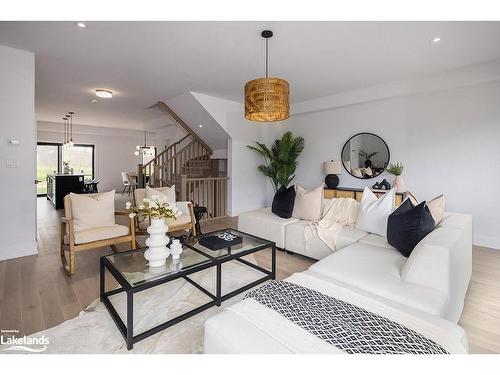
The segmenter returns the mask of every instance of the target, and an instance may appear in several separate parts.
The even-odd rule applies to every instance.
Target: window
[[[37,147],[37,195],[42,196],[47,194],[46,175],[54,173],[64,173],[64,165],[67,163],[69,169],[72,169],[74,174],[81,173],[85,174],[85,179],[93,179],[95,174],[94,167],[94,145],[87,145],[77,144],[70,148],[63,148],[62,144],[58,143],[50,143],[38,142]]]
[[[37,195],[47,195],[47,174],[51,174],[60,171],[59,154],[59,144],[41,143],[37,143]]]
[[[72,169],[74,173],[83,173],[89,177],[93,178],[94,174],[94,145],[74,145],[73,147],[67,148],[62,148],[62,160],[63,164],[62,168],[62,172],[64,172],[64,168],[67,163],[68,168]]]

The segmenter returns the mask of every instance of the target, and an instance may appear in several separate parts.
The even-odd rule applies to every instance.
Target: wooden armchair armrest
[[[134,217],[130,218],[129,216],[129,212],[127,211],[115,211],[115,215],[118,216],[125,216],[129,217],[129,226],[130,234],[133,238],[133,241],[135,247],[135,233],[136,221],[137,215]]]

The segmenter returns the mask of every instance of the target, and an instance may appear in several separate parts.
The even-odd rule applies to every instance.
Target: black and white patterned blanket
[[[348,353],[383,354],[447,354],[447,351],[435,342],[408,328],[379,315],[370,312],[346,302],[296,284],[283,281],[274,281],[248,293],[245,298],[252,298],[267,307],[276,311],[297,325],[323,340]]]

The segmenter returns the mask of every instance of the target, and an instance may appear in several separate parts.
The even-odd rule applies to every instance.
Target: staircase
[[[187,131],[187,135],[167,148],[146,164],[138,164],[138,179],[139,187],[149,186],[154,187],[171,186],[176,185],[177,201],[190,201],[199,206],[207,207],[208,217],[213,218],[226,216],[227,184],[228,177],[220,177],[214,174],[213,164],[211,159],[212,149],[163,102],[158,102],[157,106],[175,119],[177,123]]]

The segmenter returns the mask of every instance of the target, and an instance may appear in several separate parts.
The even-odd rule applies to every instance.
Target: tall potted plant
[[[293,132],[287,131],[281,138],[274,141],[270,148],[264,144],[258,142],[254,145],[248,145],[247,147],[256,152],[264,158],[265,164],[259,165],[258,168],[263,174],[269,178],[275,192],[275,196],[273,200],[273,212],[282,217],[291,217],[295,195],[295,191],[293,186],[289,187],[288,186],[294,178],[296,169],[298,165],[298,157],[304,148],[304,139],[301,137],[294,137]]]

